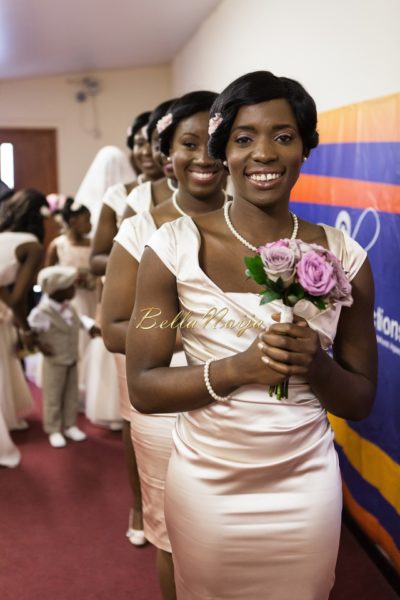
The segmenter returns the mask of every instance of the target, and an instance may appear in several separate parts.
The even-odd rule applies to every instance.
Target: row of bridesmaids
[[[312,98],[298,82],[262,71],[239,77],[219,95],[206,91],[189,93],[162,107],[163,116],[142,132],[170,180],[148,175],[127,199],[129,217],[120,226],[109,257],[112,236],[118,229],[117,212],[111,219],[110,204],[102,208],[99,225],[107,232],[101,245],[96,233],[92,258],[107,266],[101,306],[103,338],[110,351],[126,356],[126,369],[131,407],[126,406],[125,420],[140,479],[145,537],[158,549],[157,566],[164,597],[188,600],[253,599],[289,600],[301,594],[302,600],[326,600],[333,585],[339,540],[342,499],[340,473],[327,411],[345,419],[362,419],[371,411],[376,385],[376,345],[373,323],[373,280],[365,250],[341,231],[301,220],[289,210],[290,195],[303,163],[318,143],[316,106]],[[310,302],[300,302],[292,323],[280,322],[281,301],[260,305],[260,287],[245,275],[243,257],[256,254],[260,246],[283,239],[318,245],[339,259],[352,289],[351,307],[336,300],[321,310],[310,311]],[[262,329],[248,327],[240,336],[232,324],[251,319],[263,323]],[[287,398],[267,391],[289,379]],[[204,316],[217,313],[222,316],[206,326]],[[228,174],[232,185],[232,199],[225,195]]]

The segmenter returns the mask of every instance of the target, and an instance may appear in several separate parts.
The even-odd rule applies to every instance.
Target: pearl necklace
[[[184,216],[189,216],[190,218],[190,215],[181,209],[181,208],[178,204],[177,199],[177,195],[179,190],[176,187],[175,190],[172,196],[172,203],[177,212]],[[225,190],[222,190],[224,197],[224,206],[228,205],[227,204],[227,194]]]
[[[167,177],[167,184],[170,190],[173,192],[178,189],[177,188],[177,187],[173,185],[171,178]]]
[[[237,231],[234,227],[230,219],[229,212],[230,207],[233,202],[227,202],[224,207],[224,215],[225,221],[232,234],[244,245],[252,251],[257,252],[258,248],[243,238]],[[292,240],[297,237],[298,229],[298,220],[297,215],[290,211],[291,216],[293,221],[293,228],[292,233],[290,239]]]

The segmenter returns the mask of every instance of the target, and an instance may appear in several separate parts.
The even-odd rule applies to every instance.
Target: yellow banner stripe
[[[394,508],[398,512],[400,512],[400,466],[387,454],[376,445],[363,438],[347,424],[348,423],[344,420],[329,414],[329,419],[335,433],[335,440],[341,447],[347,458],[352,465],[366,481],[377,489],[382,495]]]
[[[395,568],[400,574],[400,552],[391,536],[382,526],[374,516],[367,511],[353,498],[347,485],[343,481],[343,492],[344,504],[350,513],[367,535],[370,538],[387,554],[392,561]]]

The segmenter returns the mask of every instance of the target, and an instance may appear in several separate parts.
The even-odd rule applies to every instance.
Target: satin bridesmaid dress
[[[279,401],[262,386],[249,384],[234,391],[229,401],[212,403],[203,408],[178,414],[173,434],[173,448],[169,464],[165,494],[165,515],[174,561],[178,600],[326,600],[333,585],[340,533],[342,497],[338,459],[333,443],[333,433],[325,412],[304,378],[291,377],[288,399]],[[262,321],[267,326],[273,322],[271,315],[279,310],[279,301],[260,306],[258,294],[251,293],[224,293],[201,269],[198,258],[201,240],[196,224],[187,216],[161,227],[147,243],[176,277],[180,309],[188,312],[198,325],[181,329],[185,354],[190,365],[203,365],[207,359],[226,357],[245,350],[260,332],[256,327],[240,332],[245,320]],[[365,251],[341,231],[324,226],[330,248],[341,261],[351,280],[355,276],[365,259]],[[307,316],[311,327],[318,332],[323,349],[327,349],[333,342],[340,313],[340,306]],[[215,309],[221,310],[222,319],[209,319]]]

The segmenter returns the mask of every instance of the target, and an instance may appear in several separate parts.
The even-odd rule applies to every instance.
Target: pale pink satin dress
[[[166,528],[164,512],[164,491],[166,474],[172,447],[172,432],[176,418],[175,413],[146,415],[138,412],[132,406],[131,411],[131,434],[136,456],[141,486],[144,529],[146,538],[156,547],[171,553],[171,548]],[[150,213],[146,211],[124,220],[115,239],[121,246],[139,262],[147,241],[156,230],[156,225]],[[183,352],[175,352],[170,367],[187,365]]]
[[[333,434],[325,412],[305,380],[294,376],[290,380],[289,399],[280,401],[271,397],[263,386],[251,385],[236,389],[228,402],[215,402],[203,408],[179,414],[173,434],[174,446],[168,468],[165,496],[165,514],[174,560],[178,600],[326,600],[333,585],[340,532],[342,497],[338,459],[333,443]],[[183,217],[160,228],[147,243],[176,277],[180,308],[191,313],[191,318],[198,321],[198,327],[181,329],[188,364],[203,364],[207,359],[226,357],[246,350],[260,330],[250,328],[240,336],[232,324],[251,317],[270,325],[272,313],[279,312],[280,302],[260,306],[259,295],[252,293],[225,293],[200,269],[198,257],[201,242],[198,230],[191,218]],[[365,259],[365,251],[341,231],[324,226],[331,250],[339,257],[352,280]],[[333,341],[341,307],[324,311],[310,319],[310,324],[319,334],[323,347],[327,348]],[[222,322],[206,322],[204,315],[214,307],[229,310]],[[244,249],[243,255],[252,254]]]

